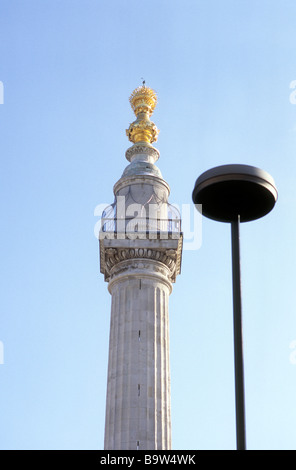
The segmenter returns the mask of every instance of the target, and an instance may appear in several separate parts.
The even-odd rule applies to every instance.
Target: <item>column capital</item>
[[[140,276],[140,270],[142,276],[156,276],[159,274],[165,277],[171,283],[176,282],[176,276],[180,273],[181,267],[182,245],[182,232],[177,238],[173,238],[162,240],[158,238],[154,240],[148,239],[143,240],[141,239],[132,240],[126,239],[122,240],[105,238],[100,240],[100,268],[105,277],[105,281],[109,282],[120,273],[125,273],[125,275],[133,275]]]

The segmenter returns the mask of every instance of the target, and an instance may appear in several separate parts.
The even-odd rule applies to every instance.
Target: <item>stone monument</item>
[[[130,97],[130,104],[137,118],[129,127],[125,133],[133,144],[126,152],[126,157],[129,162],[121,177],[114,185],[114,202],[103,211],[100,235],[100,268],[112,297],[109,350],[104,448],[110,450],[137,450],[171,449],[171,413],[170,390],[169,333],[169,298],[174,282],[181,269],[182,243],[181,221],[179,213],[168,201],[170,190],[159,169],[155,164],[159,157],[159,151],[151,145],[157,140],[159,131],[150,118],[158,101],[155,91],[143,85],[134,90]]]

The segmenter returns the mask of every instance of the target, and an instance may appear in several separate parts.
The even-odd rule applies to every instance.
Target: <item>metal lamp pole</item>
[[[246,450],[245,422],[245,410],[244,387],[244,374],[243,351],[242,318],[241,282],[240,265],[240,240],[239,236],[240,226],[240,218],[239,214],[237,220],[231,221],[232,261],[232,272],[233,294],[233,317],[234,339],[235,381],[236,411],[237,446],[237,450]]]
[[[196,181],[192,195],[193,202],[203,215],[211,219],[222,222],[227,222],[231,224],[232,270],[233,306],[234,349],[235,381],[236,421],[236,430],[237,450],[246,450],[245,411],[244,384],[243,346],[242,323],[241,275],[240,264],[240,223],[254,220],[264,216],[272,210],[277,200],[277,190],[273,178],[266,172],[258,168],[246,165],[224,165],[209,170],[202,174]]]

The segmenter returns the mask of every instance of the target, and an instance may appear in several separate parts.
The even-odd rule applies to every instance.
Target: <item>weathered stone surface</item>
[[[169,297],[172,287],[181,268],[182,246],[182,235],[180,227],[173,231],[173,222],[168,220],[168,205],[169,187],[154,164],[160,153],[150,145],[139,143],[128,150],[127,159],[131,162],[120,179],[114,186],[115,199],[121,197],[125,202],[124,215],[131,215],[136,203],[145,216],[141,219],[137,219],[134,231],[128,229],[133,226],[126,218],[120,221],[119,208],[114,202],[111,209],[117,218],[114,222],[108,218],[100,235],[100,268],[108,285],[108,289],[112,297],[110,329],[108,373],[104,448],[108,450],[134,450],[139,449],[152,450],[171,449],[171,412],[170,389],[169,336]],[[157,220],[152,219],[149,204],[153,204],[157,209]]]

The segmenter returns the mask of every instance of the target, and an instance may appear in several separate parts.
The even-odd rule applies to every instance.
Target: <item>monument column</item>
[[[171,449],[170,365],[169,360],[169,297],[181,265],[182,239],[179,214],[168,202],[169,186],[163,179],[161,173],[154,163],[159,158],[159,152],[150,144],[157,139],[158,129],[149,119],[156,104],[156,93],[149,88],[143,86],[136,89],[129,100],[138,119],[130,125],[127,135],[134,144],[125,154],[130,163],[114,187],[115,202],[103,213],[102,226],[100,237],[100,252],[101,270],[108,284],[108,289],[112,297],[111,311],[105,431],[105,449],[113,450],[160,449]]]

